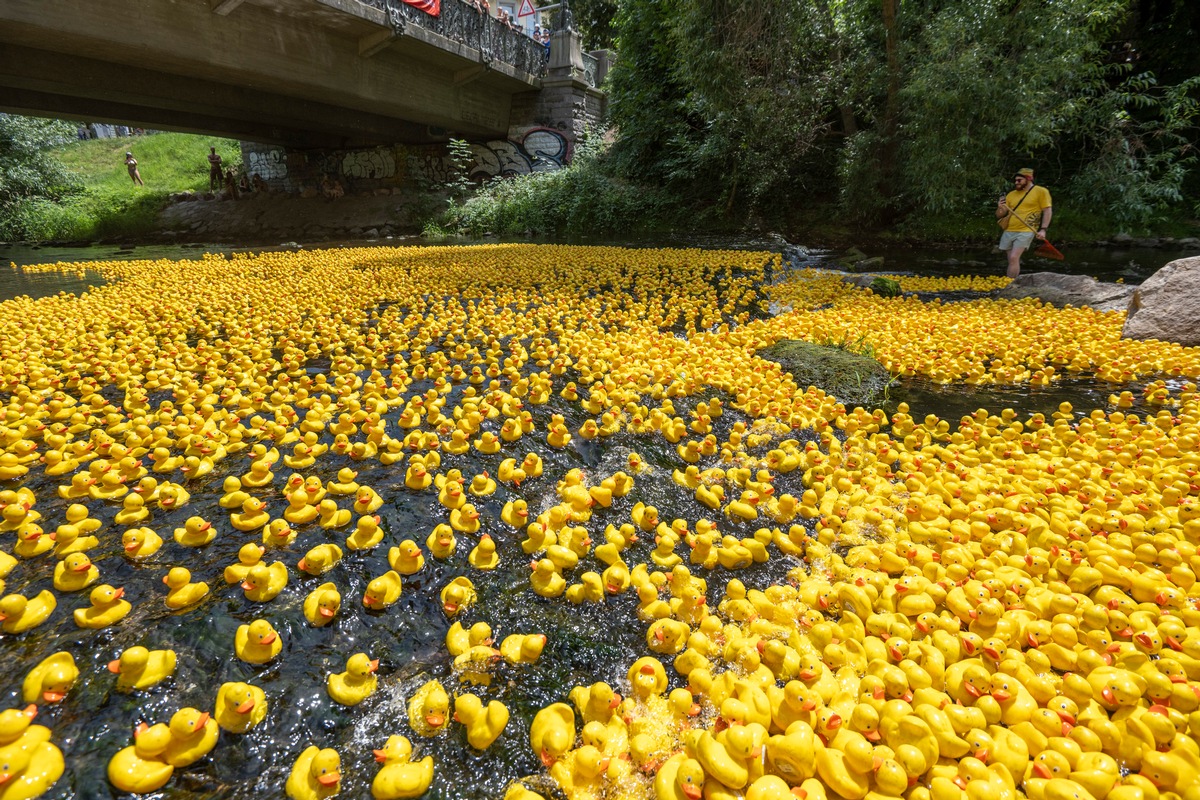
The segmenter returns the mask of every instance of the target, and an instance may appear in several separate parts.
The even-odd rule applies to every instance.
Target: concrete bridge
[[[388,144],[423,145],[445,143],[451,136],[479,141],[508,139],[513,131],[542,126],[559,131],[570,141],[603,114],[603,95],[595,88],[605,67],[581,52],[578,34],[568,29],[554,33],[549,63],[542,46],[459,0],[442,0],[438,18],[393,0],[0,0],[0,110],[16,113],[109,121],[151,128],[217,134],[289,148],[350,149]]]

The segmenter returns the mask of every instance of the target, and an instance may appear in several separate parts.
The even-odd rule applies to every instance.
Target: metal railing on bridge
[[[439,15],[435,17],[399,0],[361,0],[385,12],[394,31],[400,36],[409,25],[422,28],[477,50],[482,54],[485,63],[502,63],[533,76],[542,77],[547,73],[547,48],[519,31],[514,30],[497,19],[460,0],[442,0]]]

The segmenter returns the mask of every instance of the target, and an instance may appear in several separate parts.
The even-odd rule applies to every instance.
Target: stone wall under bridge
[[[361,149],[337,150],[288,150],[279,146],[242,142],[243,167],[248,177],[257,174],[277,193],[302,194],[318,191],[323,177],[340,182],[347,194],[385,194],[441,186],[452,180],[447,144],[419,145],[398,145]],[[479,182],[491,179],[559,169],[570,161],[573,146],[565,133],[542,126],[530,126],[511,132],[509,138],[470,143],[474,158],[468,169],[471,180]]]

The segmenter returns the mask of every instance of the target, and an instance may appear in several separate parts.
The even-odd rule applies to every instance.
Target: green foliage
[[[452,138],[448,145],[448,178],[444,187],[448,195],[447,202],[452,205],[463,200],[473,187],[469,172],[475,157],[470,144],[464,140]]]
[[[896,280],[878,276],[872,282],[869,287],[874,294],[884,297],[896,297],[901,295],[902,291],[899,282]]]
[[[75,137],[75,126],[65,122],[0,114],[0,238],[22,238],[25,224],[54,202],[78,189],[78,183],[70,173],[50,152],[53,147]],[[55,230],[63,225],[57,219],[45,227]]]
[[[683,210],[669,193],[634,184],[612,176],[600,145],[586,142],[578,146],[570,165],[562,169],[493,180],[482,186],[477,193],[460,205],[453,205],[434,226],[425,226],[430,235],[446,231],[474,235],[489,233],[501,235],[522,235],[527,232],[542,235],[598,235],[648,231],[659,225],[683,224]]]
[[[588,50],[611,48],[615,42],[616,31],[614,22],[618,7],[617,0],[571,0],[570,4],[576,27],[582,35],[584,48]]]
[[[1197,162],[1195,139],[1197,117],[1200,112],[1200,75],[1173,86],[1161,87],[1151,74],[1141,74],[1129,78],[1116,88],[1085,96],[1080,104],[1079,115],[1086,123],[1080,128],[1088,133],[1082,144],[1086,158],[1070,182],[1071,193],[1106,210],[1122,226],[1143,225],[1163,216],[1171,207],[1185,201],[1184,184],[1189,172]]]
[[[1033,166],[1054,194],[1061,212],[1099,216],[1123,225],[1147,225],[1179,210],[1200,185],[1195,152],[1199,87],[1192,31],[1200,26],[1200,11],[1183,0],[1064,0],[1030,4],[999,0],[946,0],[928,5],[902,0],[774,0],[751,4],[724,0],[631,0],[621,4],[615,21],[620,57],[610,74],[610,114],[620,135],[612,154],[616,173],[627,179],[664,187],[701,208],[739,219],[764,219],[786,212],[790,218],[836,199],[838,220],[869,224],[900,222],[909,231],[979,216],[987,223],[997,194],[1011,187],[1007,179],[1017,167]],[[1148,72],[1130,76],[1130,64],[1143,54],[1173,80],[1162,86]]]

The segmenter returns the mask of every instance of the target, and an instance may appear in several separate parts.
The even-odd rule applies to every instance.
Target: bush
[[[584,143],[577,148],[573,162],[565,169],[497,179],[483,185],[476,194],[459,205],[452,205],[437,223],[438,227],[454,232],[473,235],[492,233],[503,235],[520,235],[528,232],[540,235],[608,235],[632,232],[649,232],[666,226],[685,225],[685,214],[677,199],[663,191],[631,184],[615,177],[607,167],[603,151],[597,146]]]
[[[63,204],[39,197],[21,199],[6,207],[4,215],[0,215],[0,239],[39,241],[92,239],[92,222],[87,213],[76,204]]]

